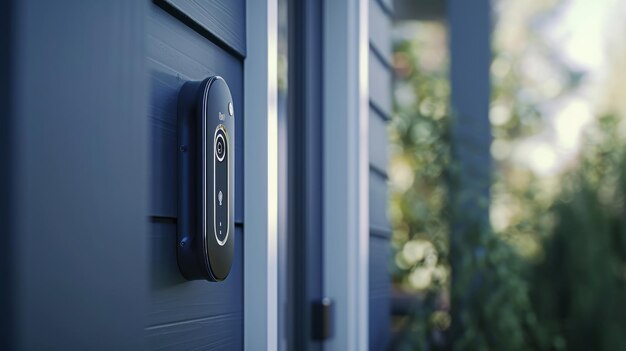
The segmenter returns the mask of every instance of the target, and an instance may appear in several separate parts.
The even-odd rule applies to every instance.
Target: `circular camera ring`
[[[215,151],[215,157],[216,157],[218,161],[222,162],[224,159],[226,155],[226,147],[227,147],[225,138],[224,137],[223,133],[218,132],[215,138],[215,143],[214,147]]]

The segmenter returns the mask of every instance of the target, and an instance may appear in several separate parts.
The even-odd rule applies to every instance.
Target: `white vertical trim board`
[[[335,328],[333,337],[326,343],[328,350],[368,350],[368,252],[369,248],[368,221],[368,52],[368,0],[326,0],[324,4],[324,86],[324,111],[323,116],[324,154],[324,211],[324,294],[335,301]]]
[[[246,0],[246,31],[247,55],[244,61],[244,106],[245,110],[244,127],[245,140],[244,145],[244,234],[245,238],[244,253],[244,349],[249,350],[277,350],[277,254],[277,173],[278,163],[277,144],[278,140],[277,95],[277,0]]]

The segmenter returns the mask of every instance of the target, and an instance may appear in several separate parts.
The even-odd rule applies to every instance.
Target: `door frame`
[[[301,238],[303,233],[290,231],[288,240],[321,240],[320,257],[310,261],[320,263],[322,294],[334,301],[333,334],[323,342],[322,348],[333,350],[368,350],[368,264],[369,260],[368,167],[368,0],[324,1],[321,11],[321,35],[303,38],[321,41],[322,56],[317,77],[321,81],[319,94],[304,97],[303,104],[320,103],[322,116],[307,113],[305,117],[322,124],[320,143],[306,145],[321,155],[321,231],[307,231],[308,238]],[[278,32],[277,0],[246,0],[247,55],[244,61],[244,105],[246,116],[244,120],[244,192],[245,243],[244,248],[244,348],[249,349],[263,349],[274,350],[278,348],[278,318],[286,315],[285,306],[278,305],[278,216],[286,216],[288,212],[278,213],[278,174],[277,53]],[[294,200],[289,193],[289,207],[302,206],[306,215],[309,205],[306,199]],[[302,345],[313,346],[308,332],[296,334],[292,329],[288,337],[307,338]],[[301,303],[292,310],[306,311],[311,308],[311,300],[290,301]],[[303,164],[302,172],[307,173],[316,171]],[[298,282],[314,283],[308,275]],[[299,271],[309,272],[316,267],[302,267]],[[304,66],[293,69],[306,71],[311,69]],[[290,114],[300,106],[289,106]],[[289,289],[299,288],[289,281]],[[306,93],[317,94],[314,88]],[[304,147],[303,153],[312,151]],[[316,78],[309,74],[306,79]]]
[[[290,319],[289,344],[292,348],[307,350],[368,350],[368,269],[369,265],[368,160],[368,57],[369,49],[368,26],[368,0],[326,0],[321,2],[313,0],[294,0],[289,3],[289,118],[289,205],[289,288],[288,315]],[[332,320],[330,325],[320,325],[320,316],[314,316],[313,308],[326,298],[330,299]],[[328,334],[314,338],[314,330],[331,330]]]
[[[323,3],[318,0],[288,0],[288,66],[287,167],[287,229],[288,264],[287,275],[287,313],[280,315],[286,315],[288,320],[287,343],[289,350],[322,350],[324,339],[312,337],[315,327],[312,305],[323,299],[323,208],[323,121],[321,117],[323,113],[323,35]]]
[[[325,0],[323,14],[323,50],[324,54],[323,91],[324,188],[323,213],[324,219],[323,250],[324,294],[335,301],[335,326],[334,335],[325,345],[332,350],[368,350],[368,330],[369,210],[368,178],[369,174],[368,129],[369,96],[368,77],[369,32],[368,23],[369,0],[347,0],[343,1]]]
[[[247,53],[244,63],[244,147],[244,221],[245,225],[244,262],[244,348],[248,350],[259,349],[276,350],[278,346],[278,163],[277,68],[278,13],[277,0],[246,0],[246,31]]]

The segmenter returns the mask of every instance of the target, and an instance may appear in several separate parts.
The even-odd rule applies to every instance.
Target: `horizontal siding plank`
[[[391,121],[391,115],[389,115],[389,112],[382,111],[378,106],[373,103],[372,102],[370,98],[369,106],[370,110],[375,112],[380,118],[387,122]]]
[[[150,224],[151,259],[150,264],[151,273],[150,308],[148,324],[152,326],[192,319],[205,318],[211,316],[224,314],[243,315],[243,231],[240,226],[236,226],[234,234],[235,248],[233,267],[228,277],[222,282],[209,282],[200,280],[188,281],[183,278],[178,269],[176,254],[176,223],[154,222]]]
[[[384,12],[380,2],[376,0],[370,0],[369,17],[369,25],[370,45],[372,46],[380,53],[387,63],[391,62],[392,53],[391,30],[391,19],[388,14]]]
[[[389,271],[389,264],[391,249],[391,245],[389,239],[370,236],[369,265],[369,284],[370,298],[373,299],[388,298],[391,292],[391,281]]]
[[[185,350],[222,350],[226,351],[239,350],[243,350],[243,316],[240,314],[226,314],[190,321],[186,321],[159,326],[147,328],[146,332],[148,339],[148,345],[150,350],[170,351]]]
[[[388,269],[391,248],[389,240],[382,238],[370,237],[369,272],[369,344],[371,350],[385,350],[389,339],[391,324],[390,318],[391,310],[390,300],[391,286],[391,282]]]
[[[1,2],[0,66],[2,81],[0,109],[0,139],[2,159],[0,173],[0,223],[3,228],[0,241],[0,350],[134,350],[142,348],[147,276],[146,214],[147,210],[148,123],[145,118],[144,23],[146,4],[138,1],[6,1]]]
[[[369,349],[373,351],[383,350],[387,350],[390,339],[391,331],[391,312],[390,299],[386,297],[384,298],[370,298],[369,303]]]
[[[379,229],[380,230],[390,230],[390,224],[387,216],[388,194],[388,189],[387,180],[377,172],[370,170],[369,173],[369,207],[370,227]]]
[[[385,66],[370,49],[369,54],[369,87],[370,103],[375,105],[377,109],[381,110],[384,115],[391,116],[392,106],[392,96],[391,98],[392,90],[392,73],[389,68]]]
[[[198,26],[235,51],[243,57],[246,52],[245,29],[245,0],[230,0],[226,1],[220,0],[157,0],[155,2],[164,8],[169,10],[172,8],[180,12],[193,23],[187,23],[190,27]]]
[[[147,45],[148,65],[150,77],[151,99],[148,112],[151,130],[152,158],[150,173],[151,185],[150,216],[177,217],[177,140],[176,129],[178,93],[181,86],[188,80],[200,80],[213,75],[219,75],[225,78],[231,90],[237,119],[236,130],[237,135],[235,149],[239,152],[243,152],[243,81],[241,61],[193,31],[158,7],[152,6],[148,23],[148,41]],[[243,171],[236,172],[235,187],[236,206],[235,219],[240,224],[243,220]],[[235,163],[236,169],[243,170],[243,156],[237,155]]]
[[[369,302],[370,324],[369,329],[369,350],[387,350],[391,333],[391,304],[389,296],[382,298],[370,299]]]
[[[388,228],[382,228],[374,227],[370,225],[369,231],[370,235],[370,236],[385,239],[389,239],[391,238],[392,230]]]
[[[387,177],[387,171],[389,159],[389,140],[386,120],[385,122],[374,110],[370,108],[369,113],[369,159],[370,165],[374,167]]]

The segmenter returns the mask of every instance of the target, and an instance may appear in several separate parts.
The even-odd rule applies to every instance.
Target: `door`
[[[149,76],[150,96],[147,117],[149,121],[151,141],[150,192],[149,206],[150,220],[149,226],[150,268],[149,306],[147,326],[148,344],[150,349],[186,350],[190,349],[239,350],[243,348],[243,247],[244,243],[243,220],[243,105],[243,61],[245,54],[245,8],[243,0],[220,1],[201,0],[193,2],[170,0],[150,3],[146,23],[146,64]],[[236,123],[235,168],[235,254],[231,272],[224,282],[186,281],[179,272],[176,259],[177,197],[177,101],[180,88],[186,81],[203,79],[215,75],[223,76],[229,86],[233,97]]]

